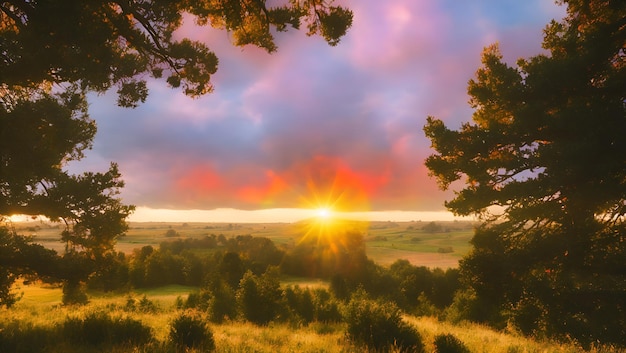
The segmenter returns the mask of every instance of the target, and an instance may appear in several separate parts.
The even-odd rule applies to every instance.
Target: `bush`
[[[389,351],[393,346],[397,351],[404,352],[424,352],[424,347],[421,338],[418,332],[402,320],[400,309],[394,304],[390,302],[373,301],[364,297],[363,292],[360,292],[351,299],[346,308],[345,316],[345,320],[347,324],[347,334],[348,338],[358,345],[363,345],[370,349],[380,352],[384,352]]]
[[[212,331],[208,327],[206,323],[201,318],[189,313],[182,313],[175,318],[171,323],[169,335],[170,341],[180,348],[196,348],[205,351],[211,351],[215,349],[215,344]]]
[[[435,353],[470,353],[470,350],[457,338],[451,334],[440,334],[435,337],[434,343],[435,347]]]
[[[153,314],[159,312],[159,306],[155,303],[147,298],[145,294],[139,301],[130,295],[126,297],[126,302],[122,309],[126,311],[136,312],[147,313]]]
[[[179,237],[180,235],[177,231],[171,228],[165,232],[165,237]]]
[[[54,332],[49,329],[39,327],[35,327],[30,324],[25,325],[17,321],[6,323],[0,323],[0,350],[3,352],[22,353],[41,352],[45,351],[45,348],[52,344],[55,340]]]
[[[283,294],[286,301],[286,303],[291,314],[297,321],[301,321],[308,324],[314,320],[315,316],[315,309],[313,301],[313,297],[309,288],[301,288],[298,286],[286,288]]]
[[[343,318],[339,309],[340,305],[339,301],[331,295],[331,293],[327,290],[322,288],[318,288],[313,291],[313,300],[315,312],[315,320],[322,322],[340,322]]]
[[[63,337],[70,343],[77,345],[89,345],[94,346],[127,344],[136,346],[145,344],[153,338],[151,329],[139,321],[129,318],[112,318],[108,314],[101,312],[93,312],[82,318],[67,318],[62,327]]]
[[[197,309],[203,311],[207,310],[208,306],[208,303],[211,298],[211,293],[207,291],[203,291],[199,292],[190,292],[186,300],[183,305],[183,308],[188,309]]]

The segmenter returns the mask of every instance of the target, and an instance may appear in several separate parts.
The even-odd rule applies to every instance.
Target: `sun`
[[[332,213],[330,209],[326,207],[321,207],[316,210],[316,214],[319,219],[327,220],[328,219],[331,217],[331,213]]]

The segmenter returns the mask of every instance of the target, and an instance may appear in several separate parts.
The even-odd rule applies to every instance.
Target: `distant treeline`
[[[452,303],[455,292],[460,288],[459,273],[456,269],[445,270],[414,266],[406,260],[398,260],[388,268],[376,264],[366,256],[363,236],[357,232],[349,232],[339,238],[327,239],[325,243],[319,239],[301,240],[295,246],[279,248],[268,238],[245,235],[230,237],[211,235],[198,238],[179,239],[161,242],[158,248],[147,246],[134,250],[130,256],[120,252],[112,254],[105,259],[106,264],[87,281],[89,289],[108,291],[116,291],[132,288],[156,287],[172,284],[186,285],[207,288],[221,281],[233,290],[237,289],[248,272],[255,276],[262,276],[270,267],[281,274],[329,280],[331,293],[339,299],[347,299],[359,287],[373,297],[392,300],[404,309],[413,311],[420,307],[442,310]]]

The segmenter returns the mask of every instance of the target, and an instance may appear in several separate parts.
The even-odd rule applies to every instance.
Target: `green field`
[[[428,222],[346,222],[364,234],[367,256],[380,265],[388,265],[399,259],[409,260],[413,265],[445,268],[456,267],[460,258],[470,251],[469,241],[473,233],[473,225],[469,222],[436,222],[442,226],[441,232],[427,232],[422,229]],[[293,246],[307,231],[307,223],[238,223],[180,223],[146,222],[144,223],[131,223],[126,236],[119,238],[116,247],[120,251],[130,253],[135,249],[148,245],[157,246],[160,242],[178,239],[193,238],[212,235],[230,237],[245,235],[269,238],[279,246]],[[57,225],[41,222],[15,223],[16,230],[20,233],[33,236],[35,241],[58,251],[62,251],[64,246],[59,240],[61,228]],[[178,237],[166,237],[166,232],[171,229],[177,232]]]

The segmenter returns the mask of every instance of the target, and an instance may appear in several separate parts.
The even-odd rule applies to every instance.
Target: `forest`
[[[66,164],[82,159],[94,143],[97,127],[89,115],[88,95],[115,90],[119,107],[135,108],[148,97],[147,80],[162,81],[192,98],[213,92],[212,78],[220,61],[205,43],[175,36],[184,15],[194,16],[197,26],[209,26],[229,32],[234,46],[255,46],[273,54],[277,49],[274,34],[302,29],[336,47],[354,23],[351,9],[325,1],[290,1],[281,6],[260,1],[1,1],[0,12],[0,296],[1,315],[0,348],[12,352],[125,352],[242,351],[235,338],[225,339],[226,331],[240,324],[252,332],[261,327],[270,331],[315,329],[314,343],[331,336],[335,344],[311,349],[319,351],[467,352],[487,350],[469,344],[456,328],[476,324],[501,332],[512,332],[522,339],[555,342],[548,350],[618,352],[626,349],[626,139],[626,2],[614,0],[562,0],[567,16],[545,26],[542,54],[507,64],[496,43],[483,49],[481,65],[467,87],[472,120],[454,129],[430,115],[422,129],[433,151],[424,164],[441,189],[455,191],[444,206],[455,215],[476,217],[470,249],[453,269],[416,266],[403,258],[384,266],[368,258],[364,230],[312,222],[313,231],[300,234],[290,247],[267,238],[241,234],[179,238],[175,232],[160,244],[140,246],[127,253],[115,247],[129,229],[128,217],[136,209],[119,197],[125,182],[116,162],[105,172],[70,173]],[[40,323],[23,319],[18,309],[27,294],[19,288],[33,285],[61,290],[61,304],[48,310],[65,312]],[[12,215],[40,216],[58,225],[59,251],[46,247],[11,224]],[[166,309],[146,296],[137,299],[132,293],[184,285],[189,294],[178,296]],[[285,285],[285,276],[322,281],[323,286]],[[424,332],[429,317],[447,330]],[[539,351],[547,348],[508,346],[508,351]],[[103,296],[127,297],[98,307]],[[421,232],[441,232],[435,223],[423,226]],[[263,333],[278,348],[282,338]],[[305,342],[284,350],[304,350]],[[442,247],[440,253],[455,252],[453,247]]]

